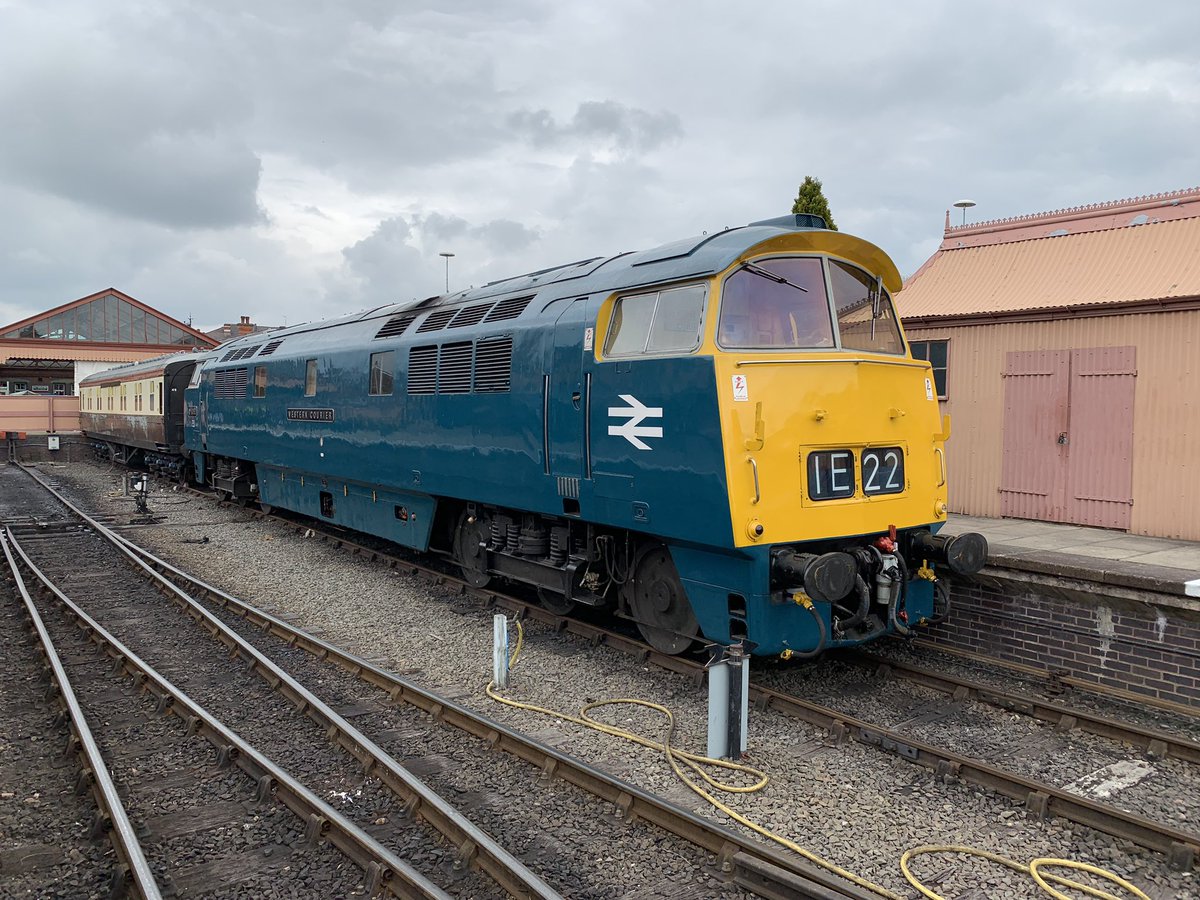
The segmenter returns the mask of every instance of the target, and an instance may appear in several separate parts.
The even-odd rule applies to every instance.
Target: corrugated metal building
[[[914,353],[932,360],[944,412],[951,415],[953,433],[948,445],[951,511],[982,516],[1027,518],[1115,528],[1146,535],[1200,540],[1200,188],[953,228],[947,220],[942,246],[909,280],[897,300]]]

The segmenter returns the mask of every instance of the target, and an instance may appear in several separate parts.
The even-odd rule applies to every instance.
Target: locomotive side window
[[[390,350],[370,354],[369,383],[369,395],[378,396],[392,395],[394,388],[394,367],[395,351]]]
[[[834,347],[834,333],[825,286],[824,269],[820,258],[792,257],[746,263],[724,282],[717,342],[725,348],[814,349]]]
[[[682,352],[689,352],[699,346],[707,289],[702,285],[691,285],[685,287],[618,298],[614,307],[605,350],[606,356],[625,356]]]
[[[631,355],[643,352],[653,318],[655,305],[657,301],[657,293],[620,297],[616,302],[609,331],[606,355],[613,356]]]
[[[264,398],[266,395],[267,381],[267,366],[256,366],[254,372],[254,398]]]
[[[890,297],[877,279],[859,268],[831,259],[829,264],[830,280],[843,348],[885,353],[901,354],[904,350]]]
[[[304,397],[312,397],[316,395],[317,389],[317,359],[308,359],[306,363],[305,390]]]

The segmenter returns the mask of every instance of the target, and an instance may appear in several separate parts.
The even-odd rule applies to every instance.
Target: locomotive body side
[[[756,653],[809,654],[907,629],[933,614],[936,570],[982,566],[981,539],[951,545],[935,536],[945,516],[944,435],[927,363],[911,359],[890,300],[900,277],[883,251],[855,237],[797,225],[773,221],[631,254],[534,273],[456,295],[241,339],[203,362],[188,388],[184,444],[199,480],[232,497],[280,506],[416,548],[448,553],[474,585],[499,577],[535,585],[546,606],[562,611],[579,604],[613,607],[634,620],[651,644],[679,653],[699,639],[751,642]]]

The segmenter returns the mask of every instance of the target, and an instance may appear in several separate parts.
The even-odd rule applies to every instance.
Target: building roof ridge
[[[948,217],[944,236],[968,234],[978,234],[1010,228],[1075,220],[1099,214],[1107,214],[1166,205],[1178,205],[1182,202],[1200,201],[1200,186],[1151,194],[1111,201],[1100,202],[961,225],[950,225]]]

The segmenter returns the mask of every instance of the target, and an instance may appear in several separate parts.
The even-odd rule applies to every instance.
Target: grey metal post
[[[707,756],[711,758],[724,758],[728,756],[728,723],[730,686],[729,671],[724,658],[725,648],[717,646],[713,657],[707,665],[709,695],[708,700],[708,727]]]
[[[508,646],[507,617],[503,614],[495,614],[493,621],[493,685],[500,690],[507,689],[509,651]]]
[[[739,643],[726,648],[725,665],[728,671],[729,696],[728,698],[726,755],[732,759],[737,759],[745,752],[748,746],[749,657],[743,644]]]

